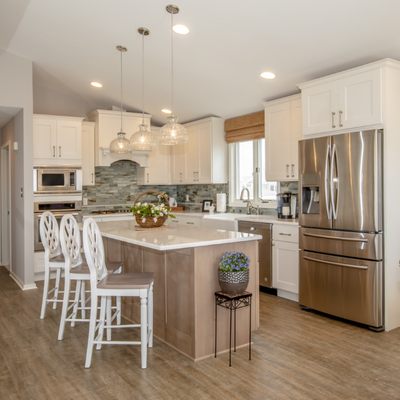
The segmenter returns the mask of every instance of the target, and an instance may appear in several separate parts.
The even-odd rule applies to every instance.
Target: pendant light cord
[[[122,128],[123,116],[122,106],[123,104],[123,76],[122,55],[123,51],[121,49],[120,51],[120,77],[121,75],[120,84],[120,107],[121,125],[120,132],[123,132]]]
[[[171,71],[170,69],[171,75],[171,115],[174,115],[174,61],[173,42],[173,13],[171,13],[171,28],[170,26],[171,42],[170,44],[171,48]]]
[[[145,97],[145,82],[144,84],[145,76],[145,65],[144,56],[145,58],[144,51],[145,46],[144,43],[145,35],[143,32],[142,37],[142,123],[144,126],[144,117]]]

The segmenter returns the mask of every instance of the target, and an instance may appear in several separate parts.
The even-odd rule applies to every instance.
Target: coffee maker
[[[289,192],[284,192],[277,195],[278,206],[277,207],[278,218],[283,219],[294,219],[298,217],[297,208],[297,194]]]

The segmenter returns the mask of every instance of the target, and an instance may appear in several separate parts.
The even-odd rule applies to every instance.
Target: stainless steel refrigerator
[[[383,307],[383,221],[382,175],[383,159],[382,150],[383,132],[379,130],[368,130],[299,141],[300,247],[300,274],[299,301],[301,305],[329,314],[364,324],[379,330],[384,326]]]

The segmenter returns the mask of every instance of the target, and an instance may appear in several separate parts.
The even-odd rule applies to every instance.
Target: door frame
[[[1,195],[0,202],[0,219],[1,223],[0,242],[1,247],[0,250],[0,260],[3,264],[3,257],[2,250],[3,246],[4,234],[8,234],[8,270],[11,274],[12,270],[12,246],[11,223],[12,216],[11,203],[11,141],[8,141],[0,147],[0,191]],[[3,222],[8,219],[8,233],[3,228],[5,224]],[[4,200],[8,200],[8,210],[5,209],[4,204]],[[9,215],[7,215],[7,211],[9,211]]]

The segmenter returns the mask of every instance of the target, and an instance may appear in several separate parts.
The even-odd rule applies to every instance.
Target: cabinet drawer
[[[299,227],[297,226],[282,225],[278,224],[274,224],[273,229],[273,240],[276,241],[283,241],[287,242],[298,243],[299,239]]]

